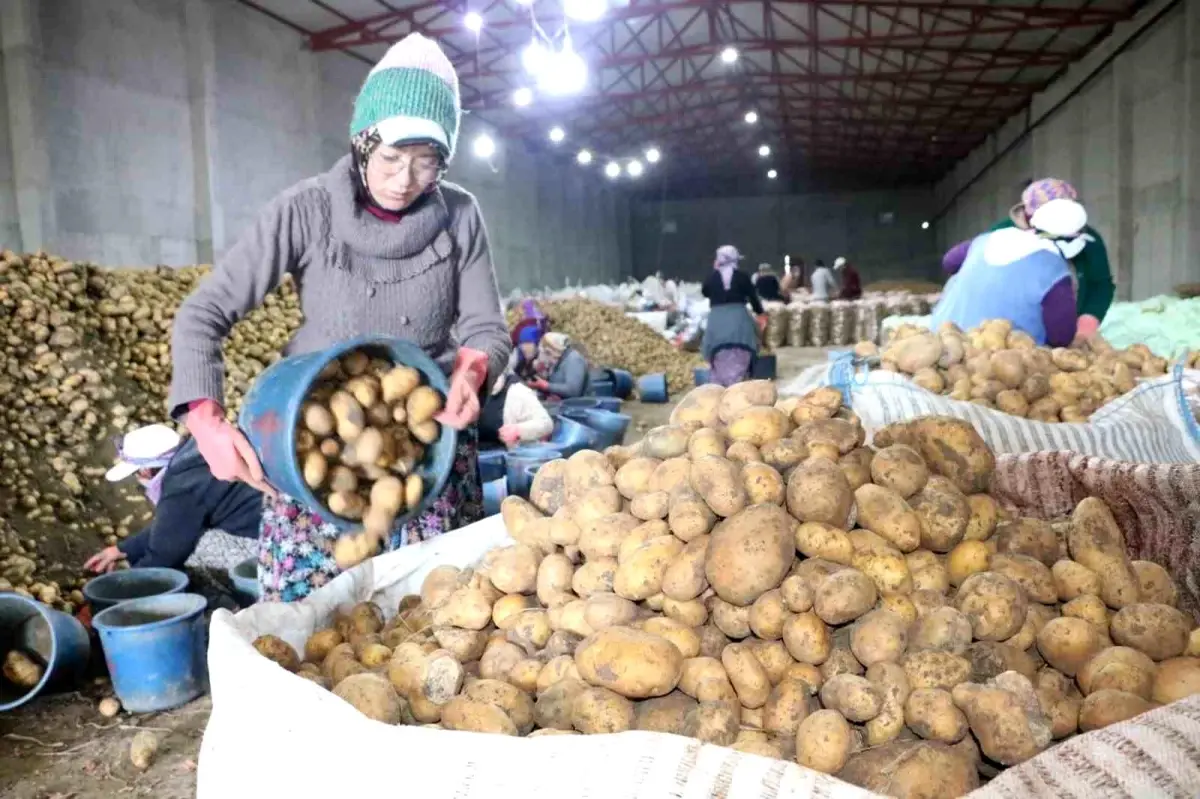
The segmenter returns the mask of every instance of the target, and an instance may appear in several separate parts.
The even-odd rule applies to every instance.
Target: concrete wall
[[[937,238],[919,226],[935,208],[932,192],[920,189],[889,192],[859,192],[840,194],[815,194],[659,202],[642,200],[634,204],[632,237],[635,275],[644,276],[660,270],[667,276],[701,280],[711,267],[714,250],[721,244],[732,243],[743,253],[750,268],[765,260],[780,268],[785,253],[812,262],[820,257],[829,266],[839,254],[850,258],[859,268],[865,281],[901,278],[924,279],[937,276]]]
[[[25,250],[44,249],[69,257],[125,266],[206,262],[230,246],[267,200],[294,182],[324,170],[348,151],[347,129],[352,103],[368,66],[343,54],[309,53],[295,31],[229,0],[0,0],[0,246]],[[567,279],[617,278],[629,273],[627,204],[593,177],[589,181],[575,169],[526,154],[517,143],[503,143],[496,173],[470,157],[470,129],[452,177],[478,193],[496,250],[497,268],[505,288],[562,284]]]
[[[983,230],[1003,218],[1010,206],[1018,201],[1023,179],[1052,176],[1070,180],[1082,194],[1091,222],[1105,240],[1120,298],[1140,299],[1171,290],[1178,283],[1200,281],[1200,0],[1150,3],[1134,20],[1119,26],[1108,39],[1034,100],[1028,113],[1016,116],[935,187],[943,214],[934,225],[943,248]]]

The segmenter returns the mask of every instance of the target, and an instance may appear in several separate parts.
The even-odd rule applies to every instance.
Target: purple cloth
[[[1075,292],[1070,278],[1065,278],[1053,286],[1042,299],[1041,305],[1047,345],[1052,346],[1068,346],[1074,339],[1078,325]]]
[[[154,476],[143,484],[145,494],[152,505],[157,506],[161,498],[163,490],[163,484],[166,474],[166,468],[160,468]]]
[[[728,264],[724,265],[718,265],[714,267],[721,277],[724,288],[728,291],[730,289],[733,272],[736,268],[736,264]]]
[[[956,245],[946,252],[942,261],[942,267],[943,271],[947,276],[951,276],[957,273],[965,260],[971,244],[972,240],[966,240]]]
[[[710,381],[722,386],[728,387],[744,380],[749,376],[753,355],[750,351],[740,347],[725,347],[714,353],[710,371]]]

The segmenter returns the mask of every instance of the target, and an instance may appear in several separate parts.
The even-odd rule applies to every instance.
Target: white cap
[[[161,424],[152,424],[134,430],[123,437],[119,445],[119,461],[104,475],[109,482],[117,482],[125,479],[144,468],[161,468],[167,464],[182,440],[180,435],[171,427]]]
[[[739,261],[743,258],[735,246],[731,245],[721,245],[716,252],[716,260],[721,263],[733,263]]]
[[[1078,235],[1086,225],[1088,220],[1085,208],[1078,202],[1064,198],[1059,198],[1043,203],[1029,218],[1029,222],[1032,227],[1056,237],[1070,237]]]
[[[843,267],[846,263],[845,257],[838,256],[840,257],[836,258],[833,265],[835,269],[839,269]]]

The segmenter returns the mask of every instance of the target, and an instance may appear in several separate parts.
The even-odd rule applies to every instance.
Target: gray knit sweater
[[[224,404],[221,342],[242,315],[261,304],[267,294],[291,273],[298,290],[305,322],[285,349],[285,355],[311,352],[360,335],[389,335],[412,340],[449,370],[457,346],[473,348],[489,354],[489,383],[504,370],[511,349],[482,217],[473,195],[447,182],[395,222],[382,221],[357,206],[351,156],[345,156],[326,174],[303,181],[276,197],[181,306],[175,319],[172,340],[173,377],[167,407],[176,416],[191,401],[208,398]]]

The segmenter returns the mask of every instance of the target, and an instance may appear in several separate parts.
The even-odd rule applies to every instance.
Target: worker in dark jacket
[[[774,274],[769,263],[761,263],[752,281],[761,301],[787,302],[782,293],[779,278]]]
[[[92,556],[84,567],[97,574],[112,571],[123,557],[134,567],[181,567],[197,548],[203,536],[210,530],[248,539],[257,539],[263,501],[261,492],[241,481],[225,482],[214,478],[191,436],[184,441],[170,426],[156,424],[134,430],[122,439],[119,449],[119,461],[105,476],[112,483],[136,476],[154,507],[154,518],[147,528]]]
[[[839,280],[841,286],[839,298],[843,300],[856,300],[861,298],[863,293],[861,278],[857,270],[849,263],[845,257],[838,257],[834,263],[834,271]]]
[[[711,306],[702,342],[702,353],[711,366],[710,375],[712,382],[726,386],[730,386],[748,377],[758,350],[759,337],[765,324],[764,309],[749,277],[737,267],[742,257],[733,245],[725,245],[717,249],[713,270],[702,285],[702,293],[710,302]],[[758,319],[751,317],[746,308],[748,302]]]

